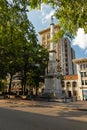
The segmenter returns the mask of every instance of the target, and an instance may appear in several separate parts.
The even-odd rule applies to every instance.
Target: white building
[[[77,68],[78,78],[78,92],[79,96],[78,94],[80,100],[87,100],[87,58],[82,58],[80,59],[75,59],[74,58],[73,63],[77,64]]]

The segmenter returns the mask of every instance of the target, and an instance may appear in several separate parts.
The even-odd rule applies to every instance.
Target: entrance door
[[[71,97],[72,96],[71,91],[68,91],[68,96]]]

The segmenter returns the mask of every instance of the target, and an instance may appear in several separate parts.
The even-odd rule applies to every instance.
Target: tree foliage
[[[29,73],[32,75],[32,71],[35,76],[36,70],[35,66],[39,61],[40,60],[39,56],[40,54],[44,59],[45,55],[44,56],[42,52],[41,54],[39,52],[41,47],[39,47],[36,33],[34,28],[32,24],[28,19],[27,12],[27,2],[22,0],[4,0],[0,1],[0,17],[1,15],[0,24],[0,78],[4,78],[8,72],[10,75],[9,92],[10,94],[11,88],[11,84],[13,76],[15,73],[20,71],[22,73],[23,77],[22,79],[24,87],[26,86],[26,84],[28,81],[29,80],[27,74]],[[44,54],[46,53],[47,57],[47,51],[44,51]],[[43,64],[42,62],[38,63],[42,66],[41,64]],[[35,69],[34,73],[33,70],[33,69]],[[33,78],[31,75],[32,79],[33,81]]]
[[[78,28],[84,28],[85,32],[87,32],[87,1],[85,0],[36,0],[38,1],[32,0],[27,0],[30,1],[30,7],[34,8],[40,6],[41,4],[42,3],[49,4],[53,7],[57,7],[56,10],[55,15],[58,20],[58,24],[59,24],[61,28],[60,35],[63,35],[64,33],[68,34],[72,33],[71,34],[75,35]]]
[[[73,34],[76,34],[77,29],[80,28],[84,28],[85,32],[87,32],[87,19],[86,21],[87,17],[87,12],[86,14],[87,10],[87,4],[86,0],[68,0],[64,1],[66,0],[61,0],[60,5],[59,3],[59,7],[56,13],[56,16],[59,20],[59,25],[60,25],[62,30],[64,30],[64,32],[68,31]]]

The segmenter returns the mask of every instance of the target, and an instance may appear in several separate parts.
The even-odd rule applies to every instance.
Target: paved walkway
[[[73,110],[69,109],[69,107],[70,103],[66,104],[61,103],[49,102],[42,102],[28,101],[30,102],[24,101],[19,101],[21,102],[16,101],[12,101],[8,100],[9,101],[4,100],[6,101],[0,101],[0,130],[87,130],[87,111],[81,111]],[[71,107],[75,105],[72,102]],[[76,103],[78,104],[77,106],[81,103]]]
[[[4,99],[6,100],[0,100],[0,108],[10,109],[13,110],[17,110],[25,112],[29,112],[30,113],[42,115],[47,116],[51,116],[56,117],[56,116],[65,118],[71,120],[82,121],[87,122],[87,101],[79,101],[67,103],[51,102],[38,101],[24,100],[19,100],[13,99],[15,100],[8,99]]]
[[[0,107],[5,107],[3,106],[12,107],[10,106],[14,107],[18,106],[16,107],[49,107],[53,108],[51,107],[65,108],[75,110],[75,109],[87,111],[87,101],[78,101],[66,103],[56,102],[51,102],[41,101],[27,100],[23,100],[11,99],[7,99],[3,100],[4,99],[0,100]]]

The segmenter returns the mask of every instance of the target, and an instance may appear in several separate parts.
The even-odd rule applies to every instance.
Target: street
[[[55,104],[56,105],[52,107],[52,105],[50,105],[50,102],[47,106],[47,102],[45,105],[41,105],[41,107],[39,103],[39,105],[28,106],[28,104],[20,105],[15,103],[13,104],[8,102],[8,104],[4,104],[3,106],[1,102],[0,105],[0,130],[86,130],[87,128],[87,111],[80,111],[71,109],[67,109],[69,108],[63,104],[61,106],[60,102],[58,107],[54,102],[53,105]]]

